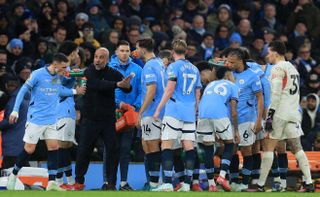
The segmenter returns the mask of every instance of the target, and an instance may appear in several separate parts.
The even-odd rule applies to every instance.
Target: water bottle
[[[209,64],[217,67],[221,67],[225,66],[225,61],[214,61],[214,59],[210,59],[208,62]]]
[[[81,87],[86,86],[87,82],[87,78],[86,77],[82,77],[80,81],[80,86],[83,86]]]
[[[64,76],[69,77],[83,77],[84,75],[84,70],[80,70],[78,71],[72,71],[66,72],[66,75]]]

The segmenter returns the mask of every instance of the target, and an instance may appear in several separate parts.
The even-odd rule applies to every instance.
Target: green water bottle
[[[80,86],[83,86],[81,87],[86,86],[87,82],[87,78],[86,77],[82,77],[80,81]]]
[[[80,70],[78,71],[72,71],[66,72],[66,75],[64,76],[69,77],[83,77],[84,75],[84,70]]]
[[[218,67],[222,67],[225,66],[225,61],[214,61],[214,59],[210,59],[208,62],[210,65]]]

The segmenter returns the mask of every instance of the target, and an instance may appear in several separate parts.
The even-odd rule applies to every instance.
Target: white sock
[[[270,151],[265,151],[267,152],[263,152],[262,156],[261,167],[261,171],[258,183],[259,186],[264,186],[268,175],[272,165],[273,161],[274,153]]]
[[[63,178],[56,178],[56,180],[55,180],[57,184],[58,186],[59,184],[59,186],[63,184]]]
[[[70,177],[67,177],[67,182],[70,186],[71,185],[75,184],[75,181],[73,177],[72,176],[68,176]]]
[[[279,176],[274,178],[274,182],[278,182],[281,183],[281,180]]]
[[[210,179],[209,181],[208,179],[209,186],[214,185],[212,186],[216,186],[214,179]]]
[[[306,182],[306,179],[304,175],[302,175],[302,181],[305,182]]]
[[[310,169],[309,163],[304,151],[302,150],[298,151],[295,155],[296,159],[298,160],[299,166],[304,175],[306,179],[306,184],[311,184],[312,182],[311,174]]]
[[[157,187],[158,184],[153,182],[149,182],[149,185],[152,187]]]
[[[128,183],[126,181],[121,181],[121,182],[120,184],[122,188],[124,186]]]
[[[195,184],[199,184],[199,180],[193,180],[193,182],[191,183]]]
[[[223,177],[224,179],[226,175],[226,171],[222,170],[220,170],[220,172],[219,176]]]
[[[248,184],[242,184],[244,183],[240,184],[244,186],[247,188],[248,188]]]
[[[287,184],[286,179],[282,179],[280,180],[281,186],[282,188],[286,188],[287,186]]]
[[[258,183],[258,179],[252,179],[251,183],[252,185],[256,185]]]

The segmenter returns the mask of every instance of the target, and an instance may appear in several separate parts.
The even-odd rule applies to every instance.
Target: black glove
[[[267,132],[271,132],[272,130],[273,114],[274,116],[275,110],[273,109],[269,109],[268,115],[266,121],[265,125],[265,129]]]

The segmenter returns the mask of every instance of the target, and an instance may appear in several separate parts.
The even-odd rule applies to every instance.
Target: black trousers
[[[88,169],[88,166],[90,162],[90,155],[92,154],[94,146],[98,138],[100,137],[103,139],[107,156],[106,162],[104,166],[105,166],[107,175],[107,182],[114,182],[112,174],[113,167],[115,163],[115,141],[116,137],[115,126],[115,118],[110,117],[110,119],[102,121],[95,121],[87,119],[83,119],[81,123],[79,144],[78,147],[76,163],[75,170],[76,177],[75,178],[77,183],[83,184],[85,180],[84,177]]]
[[[16,163],[17,156],[3,156],[2,167],[2,169],[7,169],[13,167],[14,167],[15,161]]]
[[[113,166],[112,175],[113,182],[110,182],[115,185],[116,184],[118,167],[120,164],[120,175],[121,181],[127,181],[128,171],[129,167],[129,163],[131,160],[131,149],[133,137],[134,129],[129,129],[131,130],[121,132],[116,134],[115,157],[115,165]],[[108,156],[106,152],[104,150],[104,154],[103,157],[104,161],[107,160]],[[105,170],[104,173],[104,177],[108,175]],[[110,183],[109,180],[108,183]]]
[[[13,165],[15,164],[18,157],[19,156],[3,156],[2,162],[2,166],[0,170],[0,171],[6,169],[8,169],[15,166]],[[28,167],[30,166],[28,161],[24,166],[24,167]]]

